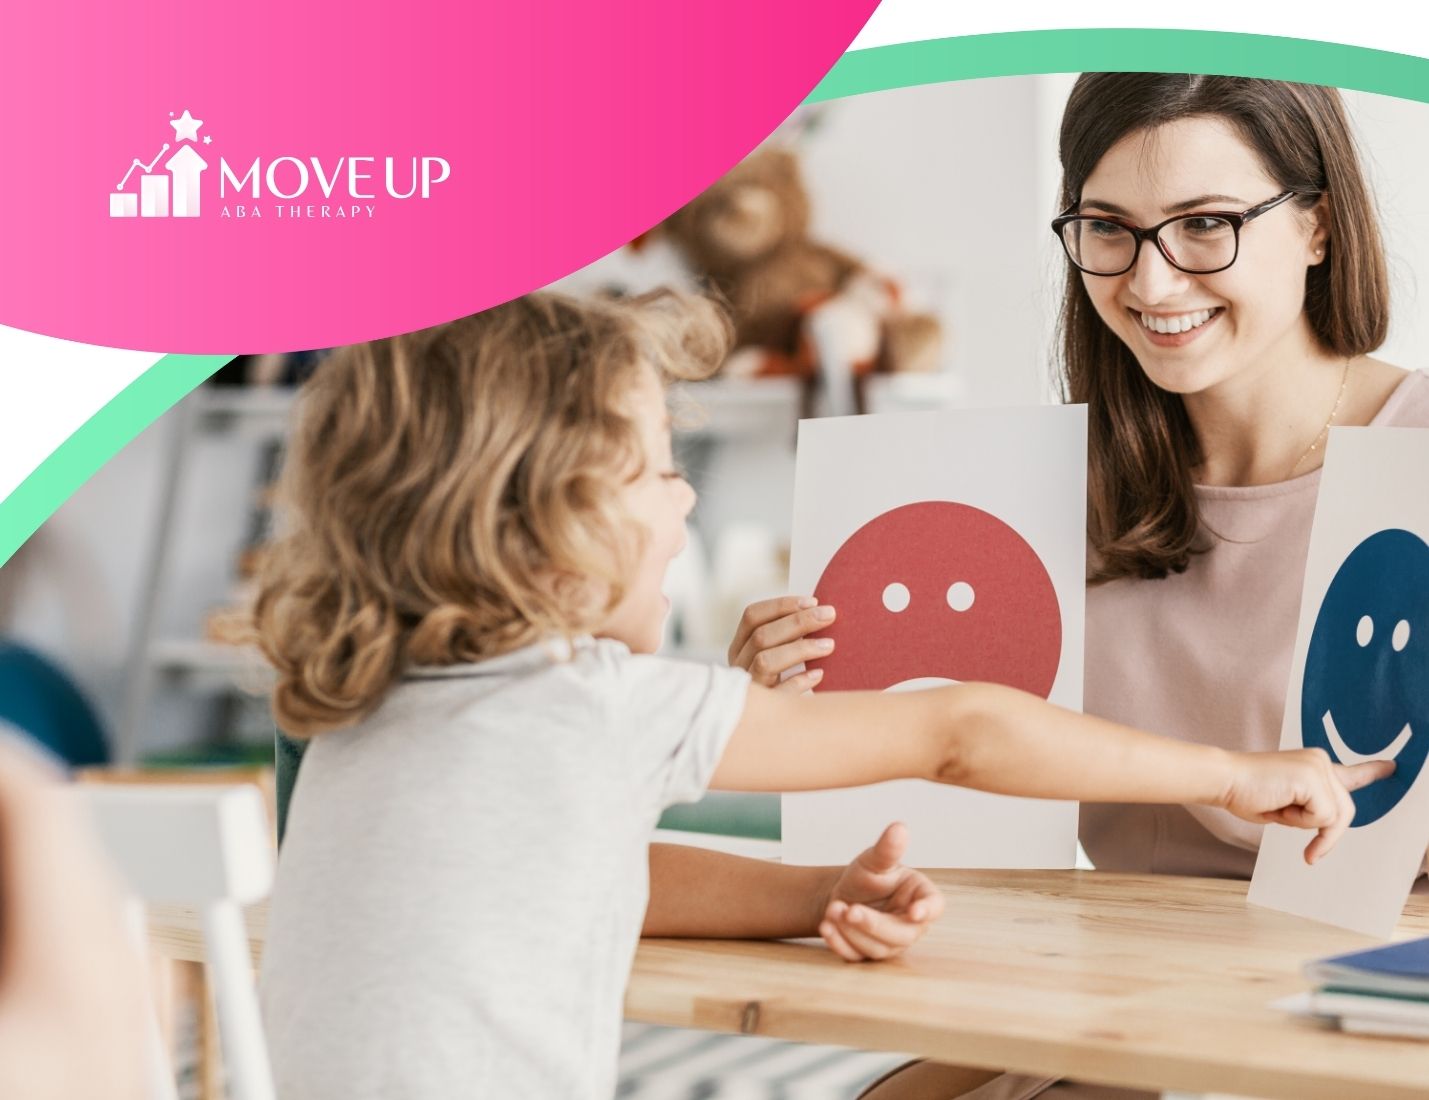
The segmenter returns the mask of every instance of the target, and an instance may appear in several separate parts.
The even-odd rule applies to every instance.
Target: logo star
[[[213,138],[209,135],[205,135],[203,138],[203,143],[207,145],[207,144],[211,144]]]
[[[196,141],[198,128],[203,125],[203,120],[194,119],[187,108],[182,116],[171,121],[170,125],[175,129],[176,140],[181,141],[185,140]]]

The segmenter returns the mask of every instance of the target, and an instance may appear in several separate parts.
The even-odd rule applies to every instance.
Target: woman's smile
[[[1224,307],[1177,312],[1151,312],[1128,308],[1128,312],[1138,327],[1141,337],[1154,346],[1161,348],[1175,348],[1185,346],[1201,338],[1214,327],[1224,312]]]

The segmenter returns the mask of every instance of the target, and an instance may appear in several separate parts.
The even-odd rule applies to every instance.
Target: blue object
[[[1370,755],[1395,759],[1396,770],[1391,776],[1352,793],[1357,812],[1352,828],[1370,824],[1392,811],[1417,780],[1429,753],[1429,544],[1406,530],[1386,529],[1367,537],[1349,554],[1332,579],[1318,613],[1307,652],[1301,702],[1302,744],[1325,749],[1339,763],[1350,764]]]
[[[1403,978],[1429,980],[1429,936],[1376,948],[1344,954],[1320,960],[1320,964],[1370,974]]]
[[[52,662],[32,650],[10,642],[0,642],[0,719],[44,747],[70,767],[108,763],[109,749],[101,726],[92,708],[70,678]]]

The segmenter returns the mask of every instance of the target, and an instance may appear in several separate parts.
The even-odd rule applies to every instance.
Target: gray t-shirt
[[[648,897],[647,841],[663,808],[700,797],[744,708],[749,677],[741,670],[633,655],[620,643],[584,638],[572,645],[548,642],[474,665],[414,671],[359,727],[316,736],[303,760],[281,852],[263,963],[263,1009],[279,1096],[286,1100],[454,1100],[459,1097],[546,1100],[608,1100],[614,1089],[622,1000]]]

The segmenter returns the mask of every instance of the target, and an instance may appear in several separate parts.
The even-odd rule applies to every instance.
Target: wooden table
[[[626,1015],[633,1020],[918,1054],[951,1062],[1158,1089],[1304,1100],[1407,1100],[1429,1096],[1429,1043],[1347,1035],[1283,1016],[1266,1002],[1305,989],[1299,967],[1310,958],[1371,945],[1369,938],[1245,904],[1243,882],[1070,871],[961,871],[932,871],[948,900],[945,916],[907,956],[889,963],[850,965],[807,943],[647,940],[640,944],[626,1000]],[[184,958],[200,957],[199,927],[192,912],[175,908],[151,912],[151,937],[162,952]],[[1401,937],[1429,934],[1429,899],[1414,898],[1398,931]],[[261,948],[267,912],[260,907],[249,913],[255,953]]]

